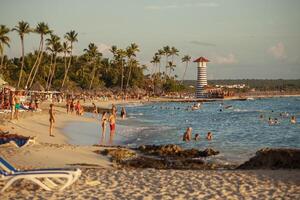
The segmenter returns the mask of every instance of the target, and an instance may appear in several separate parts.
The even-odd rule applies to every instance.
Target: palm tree
[[[18,32],[19,36],[20,36],[21,44],[22,57],[20,73],[18,82],[17,87],[18,88],[19,88],[22,76],[22,72],[23,72],[25,58],[24,55],[24,38],[25,34],[29,34],[31,31],[30,27],[28,23],[23,21],[19,21],[17,26],[14,26],[16,27],[11,30]]]
[[[164,48],[163,46],[163,51],[166,59],[165,68],[165,76],[167,74],[168,62],[168,58],[170,55],[171,51],[169,46],[165,46]]]
[[[191,59],[192,58],[188,55],[186,55],[181,59],[183,63],[184,61],[186,64],[184,72],[182,79],[182,83],[183,83],[185,76],[188,65]]]
[[[10,47],[9,42],[10,42],[10,38],[7,35],[9,32],[11,30],[4,25],[0,25],[0,51],[1,61],[0,68],[1,70],[3,66],[4,56],[4,46]]]
[[[101,68],[102,64],[102,53],[101,53],[97,54],[97,55],[95,59],[95,62],[94,62],[91,75],[91,79],[89,87],[89,90],[91,90],[95,76],[97,71]]]
[[[156,54],[159,56],[159,75],[161,72],[161,58],[164,54],[164,51],[161,49],[160,48]]]
[[[170,54],[172,57],[172,63],[174,67],[174,56],[178,56],[179,54],[178,55],[179,51],[179,50],[174,47],[171,47]],[[171,74],[171,67],[170,70],[169,74]]]
[[[60,42],[60,37],[56,36],[58,35],[51,34],[50,36],[51,37],[46,40],[47,42],[47,51],[48,49],[51,53],[52,52],[53,61],[52,66],[50,66],[47,83],[47,85],[46,89],[49,90],[50,90],[55,73],[57,60],[57,54],[62,52],[62,46]]]
[[[121,91],[123,91],[124,75],[124,67],[123,65],[125,64],[123,64],[125,56],[126,56],[126,51],[122,49],[117,49],[116,55],[116,59],[119,61],[121,61]]]
[[[62,51],[64,55],[64,71],[66,71],[67,67],[67,55],[71,53],[71,48],[68,44],[67,42],[63,42],[62,47]]]
[[[129,70],[127,79],[126,88],[125,90],[127,91],[127,87],[128,88],[131,75],[132,69],[132,63],[134,59],[131,57],[136,57],[136,52],[139,52],[140,51],[138,45],[134,43],[132,43],[126,50],[126,54],[128,58],[128,60]]]
[[[74,30],[70,30],[72,31],[66,33],[64,37],[65,37],[70,44],[70,56],[67,68],[66,68],[64,76],[61,87],[61,89],[64,85],[67,77],[68,71],[69,71],[72,60],[73,47],[73,43],[78,41],[77,36],[78,36],[78,32],[77,34]]]
[[[170,77],[171,75],[171,71],[175,71],[174,70],[176,66],[176,65],[170,61],[168,63],[168,68],[170,69],[169,74]]]
[[[37,73],[39,69],[39,67],[41,63],[43,55],[44,41],[44,36],[49,34],[52,32],[49,28],[48,24],[47,24],[43,22],[39,22],[34,31],[36,33],[40,34],[40,43],[38,51],[38,54],[35,62],[32,68],[31,69],[29,76],[27,80],[25,88],[27,88],[28,84],[29,84],[29,88],[31,87],[33,83]],[[32,78],[32,80],[31,77],[34,70],[34,74]],[[31,80],[31,82],[29,81]],[[28,83],[30,82],[30,84]]]
[[[89,89],[91,89],[93,81],[95,77],[97,67],[100,65],[101,65],[101,61],[102,53],[101,54],[98,50],[98,48],[94,43],[90,43],[87,49],[84,49],[85,53],[86,51],[86,56],[89,62],[88,64],[92,65],[91,78],[90,84],[89,85]]]

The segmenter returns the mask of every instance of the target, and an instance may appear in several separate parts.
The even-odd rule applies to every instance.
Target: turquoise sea
[[[186,109],[193,105],[193,103],[153,103],[145,104],[125,105],[128,114],[128,118],[124,120],[119,119],[117,123],[117,129],[114,143],[134,147],[144,144],[177,144],[185,148],[196,148],[203,149],[210,147],[220,151],[222,153],[212,159],[222,162],[239,164],[249,159],[258,150],[265,147],[287,147],[300,148],[300,97],[287,97],[283,98],[269,98],[241,101],[221,101],[204,103],[201,109],[193,111]],[[64,131],[70,139],[70,143],[81,145],[89,145],[99,143],[101,134],[100,129],[100,122],[95,120],[95,123],[87,123],[77,122],[71,123],[66,127]],[[193,137],[196,133],[200,134],[200,141],[182,142],[182,136],[185,130],[189,126],[193,128]],[[275,125],[268,125],[268,117],[277,118],[279,123]],[[205,138],[208,131],[213,132],[213,140],[208,142]],[[298,120],[296,124],[290,124],[290,118],[294,114]],[[121,111],[121,106],[119,106],[117,111]],[[110,137],[107,131],[107,139]]]

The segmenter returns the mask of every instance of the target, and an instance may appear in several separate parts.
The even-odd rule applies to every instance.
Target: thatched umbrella
[[[35,82],[31,88],[31,90],[38,91],[45,91],[45,89],[39,82]]]

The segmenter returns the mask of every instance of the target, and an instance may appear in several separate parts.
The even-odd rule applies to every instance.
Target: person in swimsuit
[[[126,117],[126,111],[124,107],[122,107],[121,114],[122,115],[120,115],[122,119],[125,119]]]
[[[12,121],[14,117],[15,107],[15,95],[13,91],[11,91],[10,94],[10,98],[11,112],[11,119]]]
[[[110,130],[110,144],[114,143],[113,142],[113,139],[116,127],[115,128],[116,122],[116,113],[113,111],[110,116],[109,118]]]
[[[290,120],[290,121],[292,124],[296,124],[296,117],[294,116],[292,116]]]
[[[211,132],[208,132],[206,138],[208,140],[212,140],[212,136],[213,137]]]
[[[192,132],[192,127],[188,127],[186,130],[186,131],[183,136],[183,141],[187,142],[191,140]]]
[[[19,117],[19,111],[21,104],[20,103],[20,99],[18,91],[15,96],[15,117],[18,121]]]
[[[49,133],[50,136],[54,137],[53,133],[52,135],[53,128],[55,121],[55,116],[54,118],[55,114],[53,108],[54,105],[52,104],[50,104],[49,115],[49,120],[50,124]]]
[[[101,122],[102,134],[100,144],[104,142],[102,141],[105,141],[105,134],[107,119],[107,112],[104,111],[102,114]]]
[[[200,140],[200,138],[199,134],[195,134],[194,140],[196,141]]]
[[[96,103],[92,103],[93,107],[93,114],[95,118],[96,118],[98,114],[98,110],[96,105],[94,104]],[[102,117],[103,117],[103,116],[102,115]]]

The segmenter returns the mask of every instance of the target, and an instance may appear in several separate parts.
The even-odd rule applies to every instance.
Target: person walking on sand
[[[19,111],[21,104],[20,105],[20,100],[19,93],[16,93],[15,98],[15,117],[18,121],[19,119]]]
[[[11,120],[15,119],[14,118],[15,108],[15,95],[13,91],[10,91],[10,104],[11,108],[10,106],[11,110]]]
[[[115,133],[116,125],[116,115],[115,111],[113,111],[110,116],[109,118],[110,130],[110,142],[108,143],[112,144],[113,142],[113,138]]]
[[[50,136],[54,137],[53,133],[52,135],[53,129],[53,128],[55,121],[55,114],[53,108],[54,105],[52,104],[50,104],[49,115],[49,120],[50,124],[49,133]]]
[[[92,103],[93,107],[93,112],[94,118],[97,118],[98,112],[98,111],[97,107],[95,103]],[[103,117],[103,116],[102,115],[102,117]]]
[[[105,110],[102,114],[101,120],[101,124],[102,132],[100,143],[101,145],[105,140],[105,133],[106,129],[107,117],[107,113]]]

